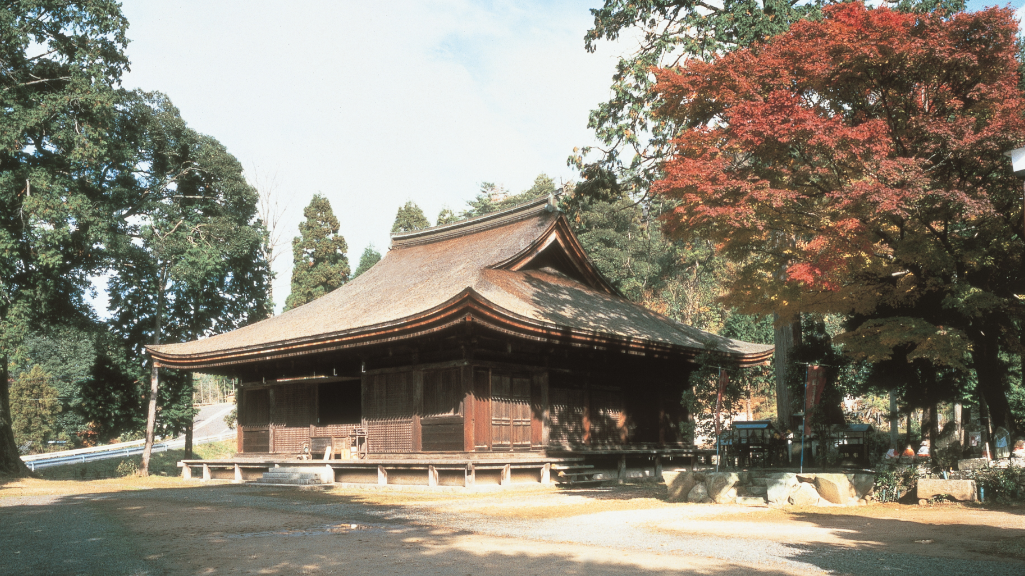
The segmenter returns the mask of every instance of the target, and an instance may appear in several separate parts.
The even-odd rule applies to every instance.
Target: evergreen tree
[[[399,208],[391,230],[391,234],[397,234],[416,231],[430,227],[430,223],[425,216],[421,208],[411,201],[408,201],[405,205]]]
[[[504,192],[501,187],[489,182],[482,183],[478,195],[467,203],[469,207],[461,214],[462,218],[474,217],[506,209],[524,202],[556,193],[554,181],[544,173],[537,176],[532,187],[518,194],[510,195]]]
[[[26,334],[46,324],[87,315],[83,296],[89,285],[89,276],[102,271],[111,221],[123,213],[123,197],[112,192],[111,181],[121,177],[122,172],[105,170],[113,144],[110,138],[120,78],[129,63],[125,54],[127,22],[114,0],[93,0],[89,2],[5,2],[0,10],[0,109],[0,258],[0,475],[26,475],[28,471],[18,456],[11,424],[8,363],[14,359]]]
[[[57,391],[52,384],[52,377],[39,365],[35,365],[32,369],[19,375],[14,381],[10,389],[11,397],[14,436],[19,449],[28,449],[34,452],[42,451],[55,431],[55,419],[61,408]]]
[[[352,278],[356,277],[370,269],[376,263],[381,260],[381,254],[374,249],[373,245],[371,245],[366,248],[361,257],[356,271],[353,273]]]
[[[436,225],[440,226],[441,225],[447,224],[459,221],[460,217],[454,213],[451,209],[447,208],[443,208],[440,212],[437,218]]]
[[[344,284],[349,279],[350,269],[346,254],[347,246],[343,237],[338,235],[339,225],[328,200],[320,194],[316,194],[304,211],[305,220],[299,225],[300,235],[293,239],[293,268],[290,294],[286,300],[286,310],[300,306],[323,296]]]

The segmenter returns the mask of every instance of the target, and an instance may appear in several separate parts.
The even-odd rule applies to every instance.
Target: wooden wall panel
[[[475,450],[490,450],[492,442],[492,414],[490,398],[490,369],[476,368],[473,376],[474,394],[474,418],[475,422],[474,429]]]

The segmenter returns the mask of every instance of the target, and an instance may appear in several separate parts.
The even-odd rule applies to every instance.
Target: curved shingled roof
[[[722,354],[743,365],[765,362],[771,355],[772,347],[724,338],[680,323],[626,300],[603,278],[584,253],[563,216],[543,199],[493,214],[406,234],[394,235],[391,249],[380,262],[363,274],[324,297],[284,313],[234,331],[186,343],[148,346],[147,350],[163,366],[194,369],[355,347],[418,336],[464,322],[475,322],[507,333],[536,340],[625,347],[632,350],[694,355],[707,350]]]

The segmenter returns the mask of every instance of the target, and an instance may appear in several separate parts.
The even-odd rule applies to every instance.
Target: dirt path
[[[325,493],[226,485],[187,487],[175,481],[149,484],[53,483],[31,481],[0,487],[0,574],[424,574],[457,575],[497,573],[519,576],[547,574],[615,575],[624,574],[875,574],[879,572],[955,574],[1025,574],[1025,510],[992,511],[954,506],[923,508],[891,505],[852,509],[815,509],[792,511],[663,503],[658,491],[643,487],[574,492],[548,490],[454,494],[334,489]]]

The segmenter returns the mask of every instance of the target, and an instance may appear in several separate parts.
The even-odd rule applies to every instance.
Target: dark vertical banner
[[[721,421],[720,417],[724,394],[729,382],[728,373],[724,370],[720,369],[718,385],[715,415],[715,431],[717,442],[721,434]]]
[[[826,383],[825,371],[824,367],[816,365],[809,365],[807,372],[806,397],[805,410],[805,430],[810,429],[812,411],[820,402]]]

